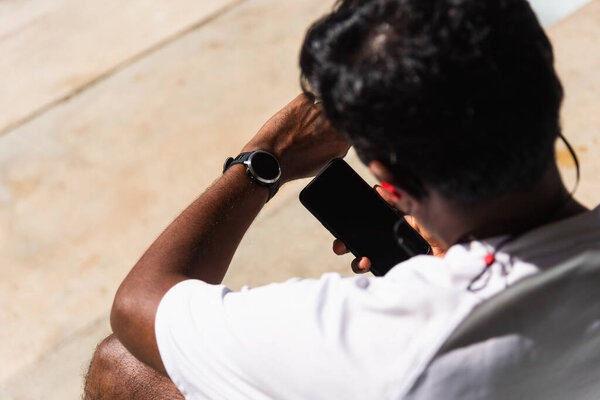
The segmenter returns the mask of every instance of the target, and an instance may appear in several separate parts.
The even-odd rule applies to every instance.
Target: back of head
[[[325,113],[335,127],[347,136],[364,163],[378,159],[390,169],[406,189],[418,196],[424,196],[426,184],[449,199],[473,202],[507,193],[525,191],[538,181],[553,160],[555,139],[560,132],[559,110],[562,99],[562,88],[554,70],[552,48],[526,0],[340,0],[332,12],[315,23],[307,33],[300,58],[303,80],[314,94],[321,98]]]

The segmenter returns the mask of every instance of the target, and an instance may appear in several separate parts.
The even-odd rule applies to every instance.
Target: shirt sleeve
[[[304,388],[297,383],[310,382],[315,383],[322,379],[320,363],[325,351],[336,352],[331,346],[338,347],[344,315],[333,310],[337,307],[328,300],[332,293],[341,289],[339,285],[343,279],[334,273],[319,280],[294,280],[253,289],[245,288],[236,293],[221,285],[210,285],[198,280],[188,280],[175,285],[162,299],[157,312],[155,327],[160,354],[170,378],[187,398],[289,398],[294,392],[301,399]]]
[[[222,285],[210,285],[198,280],[183,281],[171,288],[162,299],[157,312],[155,326],[157,342],[162,361],[171,379],[187,399],[204,398],[293,398],[301,399],[312,398],[383,398],[382,393],[396,389],[406,366],[415,365],[423,347],[431,342],[413,330],[432,322],[413,310],[424,305],[388,280],[363,276],[344,278],[336,274],[325,274],[321,279],[297,280],[234,292]],[[394,387],[385,387],[387,377]]]

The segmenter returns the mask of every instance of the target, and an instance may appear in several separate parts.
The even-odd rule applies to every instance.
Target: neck
[[[562,182],[558,168],[553,164],[545,173],[541,179],[530,191],[500,196],[480,203],[467,205],[455,202],[447,202],[447,206],[451,209],[448,224],[440,235],[448,244],[452,244],[470,240],[487,238],[502,235],[519,235],[540,226],[576,215],[588,210],[572,198]]]

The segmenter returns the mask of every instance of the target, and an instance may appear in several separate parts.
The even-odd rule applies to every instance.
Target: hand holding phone
[[[415,255],[430,253],[431,249],[428,243],[392,208],[346,163],[339,158],[329,163],[300,193],[300,201],[317,219],[357,257],[368,257],[371,262],[371,272],[378,276],[384,275],[395,265]]]

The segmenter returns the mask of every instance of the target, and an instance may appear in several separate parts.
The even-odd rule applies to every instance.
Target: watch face
[[[276,158],[267,152],[257,151],[251,157],[249,161],[252,172],[256,178],[266,183],[274,183],[280,176],[280,168]]]

